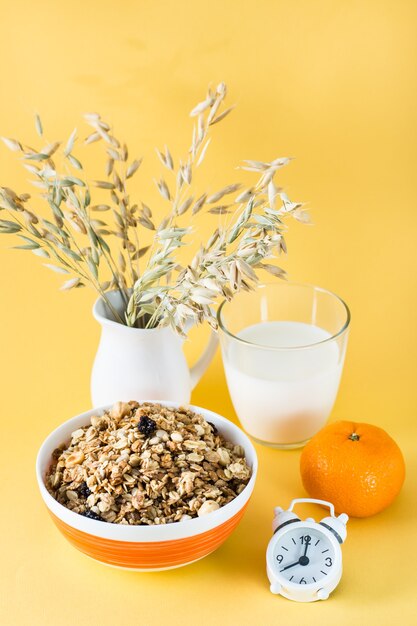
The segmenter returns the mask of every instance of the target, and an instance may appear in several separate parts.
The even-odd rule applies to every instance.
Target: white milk
[[[238,337],[257,346],[251,346],[233,340],[224,351],[224,364],[230,394],[237,414],[246,431],[259,440],[274,444],[291,444],[305,441],[315,434],[325,423],[332,409],[337,393],[343,365],[343,356],[336,341],[318,343],[331,337],[327,331],[319,327],[299,322],[261,322],[238,333]],[[291,350],[271,350],[264,346],[284,348],[299,348]],[[303,349],[299,346],[317,345]]]

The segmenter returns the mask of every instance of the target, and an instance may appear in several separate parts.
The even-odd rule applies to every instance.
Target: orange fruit
[[[405,476],[405,465],[402,453],[395,441],[381,428],[369,424],[340,421],[325,427],[310,440],[301,453],[300,468],[303,485],[310,496],[332,502],[338,513],[345,513],[354,517],[365,517],[373,515],[381,511],[391,504],[401,489]]]

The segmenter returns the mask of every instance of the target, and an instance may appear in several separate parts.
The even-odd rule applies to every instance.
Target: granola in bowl
[[[48,491],[58,502],[74,512],[93,519],[117,524],[140,525],[158,525],[201,517],[224,506],[242,492],[251,477],[251,470],[246,461],[244,449],[224,439],[215,426],[190,409],[169,407],[154,403],[119,402],[102,415],[92,415],[89,424],[74,431],[70,442],[63,444],[54,450],[45,482]]]

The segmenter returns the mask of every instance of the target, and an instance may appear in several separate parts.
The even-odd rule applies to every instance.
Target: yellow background
[[[229,101],[239,103],[236,112],[216,130],[216,139],[206,165],[207,182],[213,189],[237,178],[234,166],[243,158],[267,159],[289,155],[297,157],[280,178],[292,196],[311,203],[315,227],[291,226],[287,264],[291,279],[319,284],[342,295],[352,309],[352,327],[344,375],[332,420],[344,418],[374,423],[387,429],[403,449],[407,464],[407,478],[400,497],[389,510],[371,519],[349,521],[342,584],[327,602],[301,606],[270,594],[263,566],[273,507],[303,494],[298,470],[299,452],[279,452],[258,447],[261,473],[246,517],[228,542],[212,556],[185,569],[159,574],[138,574],[108,569],[78,554],[53,528],[39,496],[34,477],[34,457],[44,436],[63,420],[90,407],[89,374],[100,332],[89,311],[95,295],[91,291],[59,292],[60,278],[46,270],[32,254],[11,250],[11,238],[0,238],[1,440],[1,551],[0,622],[5,625],[190,624],[412,624],[416,609],[416,335],[416,85],[416,3],[411,1],[279,0],[204,1],[78,1],[69,2],[1,0],[0,81],[0,134],[34,142],[33,112],[41,112],[48,137],[66,139],[85,111],[98,110],[113,122],[120,136],[127,138],[132,151],[148,157],[137,183],[137,193],[156,202],[151,180],[159,171],[153,148],[168,143],[176,156],[187,147],[190,125],[187,113],[202,96],[209,81],[225,80],[230,87]],[[193,396],[193,401],[235,419],[218,355]],[[0,148],[0,184],[28,189],[14,154]],[[186,349],[191,359],[198,353],[205,333],[199,331]]]

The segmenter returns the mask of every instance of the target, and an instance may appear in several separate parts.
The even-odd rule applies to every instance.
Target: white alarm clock
[[[299,602],[309,602],[327,599],[330,593],[335,589],[341,578],[342,572],[342,560],[341,545],[347,537],[346,526],[349,517],[345,514],[335,516],[333,504],[325,501],[306,498],[292,500],[290,507],[286,511],[277,506],[274,511],[273,529],[274,533],[267,547],[267,573],[270,583],[271,592]],[[302,520],[293,513],[293,507],[299,503],[314,503],[324,505],[330,509],[330,516],[324,518],[318,523],[311,518]]]

